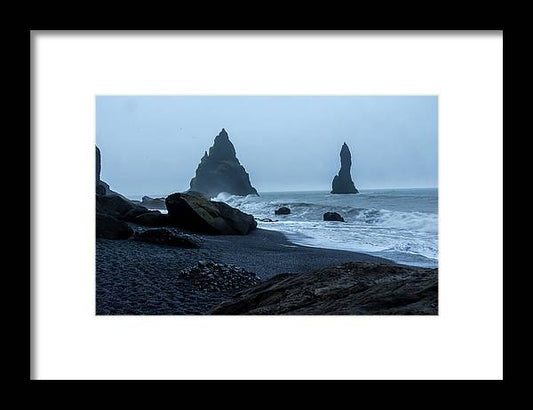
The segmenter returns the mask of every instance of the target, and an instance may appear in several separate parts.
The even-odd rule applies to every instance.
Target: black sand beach
[[[393,263],[387,260],[360,253],[308,247],[292,244],[279,232],[257,229],[248,235],[240,236],[236,235],[226,236],[196,235],[202,246],[198,249],[187,249],[129,240],[96,239],[96,314],[148,315],[207,314],[216,306],[232,297],[235,292],[222,291],[216,292],[199,290],[193,287],[190,282],[179,278],[178,271],[195,265],[202,260],[239,266],[258,275],[263,280],[267,280],[278,274],[285,273],[302,273],[350,262],[372,262]]]

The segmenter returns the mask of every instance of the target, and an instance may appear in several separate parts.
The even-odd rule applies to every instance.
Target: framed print
[[[274,379],[342,380],[501,379],[503,374],[502,211],[503,33],[496,31],[476,32],[260,31],[78,32],[34,31],[31,35],[35,166],[34,269],[32,273],[32,379],[43,379],[267,380]]]

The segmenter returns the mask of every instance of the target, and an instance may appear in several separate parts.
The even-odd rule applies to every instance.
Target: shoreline
[[[96,239],[96,315],[169,315],[179,314],[200,315],[208,313],[217,305],[230,299],[235,292],[211,292],[199,291],[185,281],[177,277],[179,271],[196,265],[200,260],[205,260],[238,266],[255,273],[264,281],[283,273],[294,274],[305,273],[350,262],[373,262],[399,266],[390,260],[357,252],[311,247],[292,243],[282,232],[258,228],[249,234],[242,236],[227,235],[221,236],[203,235],[195,234],[201,244],[200,249],[186,249],[129,240]]]
[[[399,194],[400,190],[383,189],[362,191],[354,203],[349,195],[333,195],[326,191],[287,191],[273,196],[268,191],[263,198],[252,195],[246,196],[239,196],[222,193],[210,200],[223,202],[255,217],[259,228],[280,232],[293,244],[307,247],[348,251],[387,259],[399,264],[419,267],[438,268],[437,207],[436,203],[438,196],[435,188],[417,188],[422,193],[417,193],[417,189],[403,189],[406,193]],[[323,221],[323,214],[328,211],[340,212],[345,219],[345,225]],[[290,206],[292,215],[276,216],[274,211],[283,206]],[[365,195],[366,191],[375,193]],[[375,194],[383,190],[384,194]],[[162,213],[167,212],[158,208]]]
[[[328,247],[321,244],[314,245],[312,244],[304,244],[306,239],[302,240],[301,243],[294,242],[294,239],[291,239],[291,235],[297,237],[302,234],[297,233],[287,234],[289,233],[276,229],[268,229],[263,226],[259,229],[276,232],[282,234],[286,240],[292,243],[293,245],[302,247],[327,250],[341,251],[364,255],[368,257],[376,258],[394,264],[416,268],[416,267],[429,268],[438,268],[438,260],[434,263],[422,262],[417,263],[412,261],[410,262],[404,262],[391,259],[379,255],[366,252],[365,251],[355,250],[339,247]],[[424,258],[428,261],[434,261],[431,259],[418,254],[418,258]],[[312,240],[315,238],[308,238]]]
[[[399,265],[394,261],[360,252],[303,245],[292,242],[284,232],[262,228],[258,228],[248,235],[238,236],[216,236],[202,235],[203,240],[218,248],[217,245],[224,249],[229,244],[242,247],[239,253],[228,255],[220,254],[223,263],[238,264],[258,274],[261,279],[265,280],[282,273],[300,273],[341,263],[343,261],[370,261]],[[261,264],[262,260],[254,263],[253,259],[263,259],[268,256],[272,258],[269,265]],[[248,251],[256,251],[251,256]]]

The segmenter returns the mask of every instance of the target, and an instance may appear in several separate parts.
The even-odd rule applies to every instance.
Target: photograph
[[[438,315],[438,95],[97,95],[95,99],[96,263],[96,315]]]

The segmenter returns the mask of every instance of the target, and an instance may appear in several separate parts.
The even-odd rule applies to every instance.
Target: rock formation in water
[[[326,221],[334,221],[345,222],[344,218],[338,213],[336,212],[327,212],[323,214],[323,220]]]
[[[256,189],[251,185],[248,173],[240,163],[236,156],[235,148],[231,142],[225,129],[223,129],[215,138],[213,146],[209,149],[209,153],[205,152],[197,169],[195,177],[190,181],[190,191],[200,192],[209,196],[214,197],[223,191],[233,195],[245,196],[250,194],[254,195],[258,195]]]
[[[346,143],[344,143],[341,149],[340,155],[341,161],[341,167],[339,173],[334,178],[332,182],[332,194],[354,194],[359,193],[355,186],[352,180],[350,170],[352,164],[350,151]]]
[[[278,215],[287,215],[291,213],[290,208],[286,207],[280,207],[279,209],[275,210],[275,214]]]

